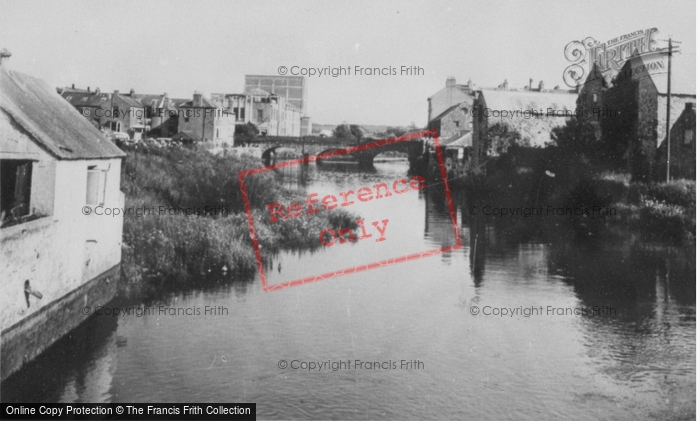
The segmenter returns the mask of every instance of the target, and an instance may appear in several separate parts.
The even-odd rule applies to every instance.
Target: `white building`
[[[84,308],[106,304],[115,295],[120,266],[123,216],[99,215],[109,208],[124,208],[124,196],[120,189],[120,175],[123,153],[72,106],[58,95],[55,90],[39,79],[7,69],[8,52],[4,49],[0,55],[0,158],[1,182],[0,273],[0,321],[2,329],[1,366],[3,380],[87,318]]]

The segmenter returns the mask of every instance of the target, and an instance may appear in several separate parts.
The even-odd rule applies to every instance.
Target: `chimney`
[[[132,97],[135,95],[135,91],[132,87],[132,89],[130,89],[129,96]]]
[[[531,77],[529,80],[528,90],[532,91],[532,83],[533,81]]]
[[[506,91],[508,91],[508,82],[506,78],[503,83],[503,89]]]
[[[541,93],[542,92],[544,91],[544,84],[543,80],[541,80],[538,85],[538,89]]]
[[[87,92],[90,92],[90,88],[88,85],[87,90]]]
[[[167,91],[163,96],[163,108],[167,110],[168,108],[169,110],[169,103],[170,105],[169,99]]]
[[[195,91],[193,97],[193,106],[196,107],[201,107],[203,104],[202,97],[202,93],[197,91]]]
[[[72,89],[75,89],[75,85],[73,82],[72,87]]]
[[[5,48],[3,48],[0,52],[0,66],[4,67],[4,66],[8,66],[9,58],[12,54]]]
[[[95,94],[100,94],[100,89],[98,86],[95,91]]]
[[[455,87],[456,85],[456,81],[455,77],[448,77],[446,81],[446,87],[450,88],[451,87]]]
[[[115,90],[114,92],[114,96],[118,96],[119,94],[119,90]]]

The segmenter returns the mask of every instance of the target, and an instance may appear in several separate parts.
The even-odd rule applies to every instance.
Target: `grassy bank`
[[[629,175],[604,173],[599,175],[598,180],[600,194],[610,198],[611,206],[617,210],[618,214],[615,219],[634,229],[639,229],[650,237],[671,240],[684,243],[694,243],[696,238],[696,201],[695,180],[674,180],[669,182],[651,183],[647,184],[639,183],[629,183]]]
[[[124,219],[124,241],[123,266],[126,277],[131,281],[152,278],[185,279],[191,276],[220,270],[224,266],[231,272],[255,271],[256,265],[244,205],[237,176],[241,170],[261,166],[257,159],[215,156],[208,152],[177,147],[129,151],[123,167],[121,185],[126,197],[126,208],[155,208],[155,213],[142,216],[127,214]],[[320,245],[318,235],[325,228],[356,228],[353,216],[346,212],[337,210],[309,215],[279,224],[270,224],[266,215],[265,204],[275,202],[305,201],[305,194],[281,187],[270,172],[245,178],[255,220],[256,232],[263,251],[263,258],[283,246],[316,248]],[[199,209],[200,215],[159,213],[160,207],[179,209]]]
[[[509,152],[489,162],[486,176],[474,191],[474,196],[489,206],[511,208],[549,206],[565,208],[590,208],[595,207],[615,210],[598,218],[582,217],[565,218],[577,227],[581,227],[588,234],[592,224],[601,229],[615,225],[641,234],[648,239],[687,244],[695,242],[695,180],[675,180],[668,183],[662,182],[641,183],[631,182],[629,174],[617,173],[598,168],[580,157],[567,156],[556,148],[537,149],[529,148],[512,148]],[[515,222],[530,225],[535,218],[526,220],[520,218]]]

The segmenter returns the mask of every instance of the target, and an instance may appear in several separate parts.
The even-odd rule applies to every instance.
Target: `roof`
[[[481,95],[485,105],[492,114],[494,110],[509,112],[513,114],[501,116],[490,115],[488,119],[489,127],[500,123],[519,133],[524,141],[534,147],[542,147],[551,142],[551,132],[553,128],[563,126],[568,118],[575,114],[577,95],[572,93],[562,93],[522,91],[496,91],[484,90]],[[533,110],[544,113],[544,117],[535,116],[526,113]],[[548,112],[553,110],[559,114],[556,116],[545,116]]]
[[[117,105],[130,107],[143,108],[142,104],[133,98],[119,94],[97,92],[77,91],[65,91],[60,95],[74,106],[79,107],[97,107]]]
[[[72,106],[59,95],[56,90],[38,78],[10,70],[0,66],[0,108],[6,113],[44,149],[55,158],[68,160],[117,158],[123,158],[126,154],[110,141]]]
[[[100,107],[105,106],[110,103],[110,95],[107,93],[99,93],[83,91],[84,92],[76,91],[64,91],[61,96],[75,107]]]
[[[193,103],[194,100],[189,100],[183,103],[176,104],[175,106],[179,108],[220,108],[217,104],[206,98],[202,97],[201,99],[202,101],[202,105],[200,106],[201,105],[194,106]]]
[[[169,99],[167,108],[165,105],[165,95],[161,94],[160,95],[146,94],[137,94],[131,97],[140,103],[143,108],[149,106],[158,109],[162,109],[175,110],[174,100],[169,98]]]
[[[262,96],[268,96],[272,95],[268,92],[259,88],[254,88],[247,91],[247,93],[251,95]]]
[[[487,107],[492,110],[505,110],[509,111],[526,110],[542,110],[545,114],[549,108],[558,111],[569,111],[574,114],[576,107],[577,94],[565,92],[558,93],[554,92],[518,91],[489,90],[481,91]]]
[[[144,106],[140,102],[136,100],[136,99],[126,95],[116,94],[111,94],[114,104],[119,105],[124,105],[128,107],[142,108]]]
[[[464,134],[457,134],[441,142],[442,147],[447,148],[455,148],[472,147],[472,131]]]

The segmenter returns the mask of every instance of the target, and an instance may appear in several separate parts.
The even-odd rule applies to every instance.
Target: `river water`
[[[470,214],[470,199],[458,191],[453,193],[462,248],[303,285],[264,293],[258,275],[245,280],[233,275],[212,281],[194,279],[190,287],[141,299],[120,299],[120,305],[153,306],[200,310],[200,315],[95,316],[1,386],[3,402],[257,402],[259,419],[682,419],[695,417],[695,250],[643,242],[631,235],[606,233],[577,239],[557,220],[542,219],[534,233],[503,224],[489,216]],[[455,244],[454,228],[440,183],[425,189],[354,204],[346,209],[364,218],[371,238],[305,251],[291,249],[280,252],[266,268],[268,286]],[[378,163],[371,172],[349,164],[291,168],[279,174],[281,182],[323,195],[405,178],[409,167],[406,162]],[[371,222],[387,220],[384,242]],[[305,369],[309,362],[326,365],[311,371]],[[215,314],[203,315],[206,306]]]

